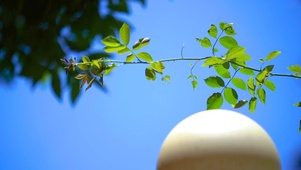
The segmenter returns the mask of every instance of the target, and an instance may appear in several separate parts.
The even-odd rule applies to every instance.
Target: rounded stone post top
[[[157,170],[281,170],[281,165],[277,150],[272,140],[263,128],[251,119],[239,113],[233,111],[217,109],[219,110],[209,110],[200,112],[192,115],[182,121],[173,128],[166,138],[162,146],[157,164]]]

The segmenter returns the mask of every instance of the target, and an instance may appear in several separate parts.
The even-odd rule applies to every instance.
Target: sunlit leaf
[[[122,27],[121,27],[119,32],[122,43],[127,46],[129,42],[130,38],[130,30],[129,25],[128,25],[125,23],[123,23]]]
[[[276,88],[273,82],[269,80],[265,80],[264,83],[265,86],[269,89],[273,91],[277,90],[276,89]]]
[[[79,69],[84,70],[89,70],[89,67],[85,64],[79,64],[77,65]]]
[[[225,62],[223,59],[219,58],[214,56],[214,57],[207,58],[204,62],[202,66],[204,67],[209,66],[216,65],[217,64],[221,64]]]
[[[237,34],[236,33],[232,25],[234,24],[228,24],[228,26],[224,29],[226,34],[229,35],[233,36],[233,35]]]
[[[105,52],[110,53],[117,52],[121,50],[123,50],[127,47],[123,45],[118,45],[120,46],[113,46],[115,47],[110,46],[106,46],[104,49]]]
[[[133,48],[134,50],[138,50],[143,47],[148,45],[150,41],[150,38],[146,38],[148,37],[144,38],[141,38],[134,43]]]
[[[195,79],[191,81],[192,86],[194,90],[195,90],[198,84],[198,83]]]
[[[255,86],[253,77],[250,77],[247,82],[248,90],[250,93],[250,94],[254,95],[255,93],[256,86]]]
[[[100,69],[101,67],[100,63],[96,60],[92,60],[91,68],[92,67],[94,69]]]
[[[237,103],[238,97],[237,92],[232,88],[227,87],[224,91],[224,97],[227,102],[232,105],[235,105]]]
[[[223,36],[225,37],[221,37],[219,40],[220,44],[224,47],[228,49],[232,48],[233,47],[238,46],[238,45],[237,41],[233,38],[229,36]]]
[[[85,90],[87,91],[92,85],[94,82],[96,78],[95,76],[94,78],[93,78],[89,81],[88,85]]]
[[[257,90],[257,94],[260,100],[264,105],[266,101],[266,93],[264,89],[262,88],[258,88]]]
[[[289,70],[295,73],[301,73],[301,69],[300,65],[296,65],[298,64],[290,66],[289,65],[288,70]]]
[[[197,41],[199,41],[202,47],[207,48],[211,47],[212,45],[210,39],[209,39],[206,37],[204,37],[204,39],[197,38]]]
[[[108,66],[107,67],[104,72],[104,75],[107,75],[111,73],[116,66],[116,64],[112,64]]]
[[[155,70],[153,71],[155,71],[161,74],[163,74],[163,71],[165,67],[163,63],[161,62],[154,62],[149,65]]]
[[[299,107],[301,107],[301,102],[297,102],[299,103],[295,103],[294,106]]]
[[[248,54],[243,53],[245,54],[243,54],[236,56],[235,60],[236,59],[235,61],[238,63],[244,62],[252,59],[251,58]]]
[[[213,93],[207,100],[207,110],[215,109],[219,109],[222,106],[223,102],[223,98],[221,94],[222,93]]]
[[[82,59],[83,62],[86,63],[90,62],[90,60],[88,56],[83,56]]]
[[[251,75],[251,76],[255,75],[253,70],[246,68],[240,68],[240,70],[239,71],[243,74],[247,75]]]
[[[237,108],[235,109],[243,107],[248,101],[246,100],[239,100],[237,104],[235,104],[234,108]]]
[[[267,77],[268,77],[269,73],[266,68],[265,70],[264,68],[264,70],[258,73],[256,77],[256,84],[259,86],[261,86],[264,82]]]
[[[214,52],[218,52],[218,49],[214,47],[213,50]]]
[[[232,83],[232,84],[238,88],[243,89],[241,90],[246,90],[246,83],[240,78],[238,78],[234,77],[234,79],[233,77],[231,81]]]
[[[245,48],[240,46],[234,46],[236,47],[232,47],[231,50],[230,48],[226,55],[226,59],[229,60],[233,59],[239,56],[239,55],[243,55],[245,51]]]
[[[85,73],[80,73],[76,75],[75,78],[80,80],[86,77],[87,74]]]
[[[218,76],[211,76],[205,79],[204,80],[207,85],[214,88],[219,88],[224,86],[225,85],[223,79]]]
[[[255,113],[254,112],[256,108],[257,102],[257,98],[256,97],[252,97],[250,100],[249,105],[249,110],[251,113]]]
[[[152,80],[153,82],[156,78],[156,74],[154,70],[151,68],[149,67],[145,69],[145,75],[147,79],[148,80]]]
[[[218,33],[217,27],[213,24],[211,24],[211,26],[209,30],[208,29],[208,34],[214,38],[216,38]]]
[[[126,47],[126,48],[123,49],[118,51],[118,54],[123,54],[131,51],[130,50],[130,49]]]
[[[269,65],[265,67],[264,70],[265,70],[269,73],[270,71],[271,73],[274,67],[274,65]]]
[[[219,25],[220,29],[223,30],[227,27],[228,24],[225,22],[220,22]]]
[[[109,36],[100,41],[102,42],[102,43],[109,47],[117,47],[121,45],[120,41],[116,38],[112,36]]]
[[[149,62],[149,63],[153,61],[153,60],[150,54],[146,52],[139,52],[137,55],[138,58],[145,61]]]
[[[170,76],[169,75],[165,75],[165,76],[161,78],[162,81],[167,82],[171,80]]]
[[[197,79],[199,78],[195,75],[190,75],[186,78],[188,79],[193,78],[193,79]]]
[[[268,61],[274,58],[280,54],[281,54],[281,51],[272,51],[274,52],[269,53],[266,58],[265,60]]]
[[[219,75],[224,78],[230,78],[231,76],[229,70],[222,65],[218,65],[214,66],[215,69],[218,74]]]
[[[131,53],[129,54],[128,54],[126,58],[126,62],[131,62],[135,59],[135,55]]]

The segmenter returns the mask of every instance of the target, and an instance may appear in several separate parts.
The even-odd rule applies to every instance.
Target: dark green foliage
[[[107,0],[106,4],[98,0],[75,0],[71,1],[63,0],[52,0],[48,1],[32,0],[21,0],[17,1],[9,0],[0,1],[0,22],[1,26],[0,39],[0,81],[9,83],[14,79],[18,77],[24,77],[30,80],[33,86],[46,77],[51,78],[51,86],[55,95],[61,99],[62,87],[62,82],[58,74],[63,67],[59,61],[67,55],[68,49],[76,52],[80,52],[88,50],[94,37],[98,35],[105,37],[109,35],[113,35],[122,25],[123,21],[115,16],[119,13],[129,14],[129,1],[123,0],[113,1],[115,0]],[[78,86],[78,82],[74,83],[68,83],[68,86],[71,90],[71,97],[73,103],[79,94]],[[100,58],[109,55],[101,53],[96,54],[87,54],[92,59]],[[99,11],[100,3],[107,12]],[[77,65],[83,70],[88,69],[83,65]],[[127,37],[122,37],[123,43],[127,43]],[[68,33],[62,33],[65,29],[69,29]],[[144,0],[137,0],[144,5]],[[72,65],[69,71],[73,70]],[[127,32],[125,27],[123,32]],[[20,72],[16,70],[20,68]],[[13,61],[13,58],[18,59]],[[72,78],[70,76],[65,78]]]

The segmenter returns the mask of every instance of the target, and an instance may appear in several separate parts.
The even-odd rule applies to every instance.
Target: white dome
[[[166,138],[161,149],[157,165],[157,170],[280,170],[281,168],[279,157],[275,145],[267,133],[255,122],[249,118],[237,112],[226,110],[209,110],[194,114],[185,119],[175,126]]]

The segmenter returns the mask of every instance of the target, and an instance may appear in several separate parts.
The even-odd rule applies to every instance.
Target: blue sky
[[[199,86],[194,91],[188,78],[191,61],[165,63],[165,73],[171,76],[170,83],[161,82],[159,75],[157,81],[147,81],[144,75],[145,65],[126,65],[115,69],[112,74],[105,78],[105,82],[108,88],[108,93],[104,93],[97,88],[92,88],[82,94],[80,99],[75,106],[71,105],[66,91],[62,101],[58,101],[52,93],[48,85],[41,85],[33,89],[27,80],[19,79],[10,86],[2,86],[0,90],[1,97],[0,130],[0,169],[95,169],[114,170],[118,169],[131,170],[155,170],[157,160],[161,145],[169,132],[176,124],[193,113],[205,110],[207,97],[213,93],[221,90],[208,88],[201,80],[215,73],[210,69],[201,67],[201,62],[194,70],[199,77]],[[259,58],[264,58],[270,51],[279,50],[283,53],[268,64],[275,64],[274,72],[288,73],[287,66],[301,63],[300,39],[301,35],[301,3],[297,0],[259,1],[224,1],[220,0],[202,1],[155,0],[148,2],[145,9],[138,4],[131,4],[132,16],[120,16],[130,22],[134,27],[132,31],[131,43],[142,37],[151,37],[151,44],[143,49],[151,54],[155,60],[166,58],[180,57],[183,44],[185,44],[183,57],[201,57],[211,55],[210,50],[202,48],[195,40],[196,36],[202,38],[207,35],[207,30],[212,23],[218,25],[219,21],[233,22],[237,33],[235,37],[240,45],[246,47],[246,52],[254,59],[249,62],[251,66],[260,67]],[[300,149],[301,136],[298,132],[301,109],[291,106],[301,99],[301,80],[282,77],[271,77],[276,85],[276,92],[267,91],[267,103],[263,105],[258,103],[257,108],[254,114],[250,114],[247,107],[236,110],[259,123],[269,134],[273,140],[279,152],[283,169],[291,169],[294,152]],[[250,99],[249,94],[239,90],[241,99]],[[102,49],[103,45],[99,43],[94,45],[96,50]],[[125,60],[125,56],[115,56],[115,59]],[[226,103],[222,108],[233,110]],[[239,76],[245,80],[247,76]]]

